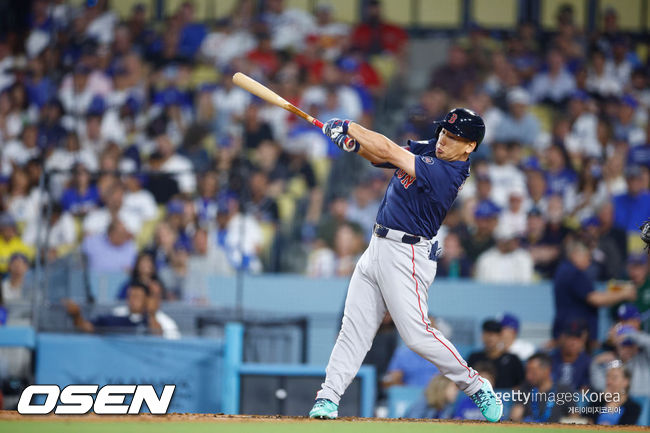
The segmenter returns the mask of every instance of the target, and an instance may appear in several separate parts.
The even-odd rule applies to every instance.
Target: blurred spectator
[[[307,275],[315,277],[351,276],[359,255],[362,251],[364,242],[363,236],[358,227],[349,223],[345,223],[338,227],[334,235],[333,244],[333,248],[329,248],[325,243],[319,242],[320,248],[314,249],[308,258],[307,269]]]
[[[21,253],[13,253],[9,259],[8,264],[8,270],[5,278],[1,280],[0,301],[0,306],[10,307],[12,303],[27,303],[32,301],[33,291],[34,287],[32,287],[33,281],[30,282],[28,275],[30,264],[28,257]]]
[[[635,116],[639,103],[632,95],[625,95],[621,98],[618,110],[618,116],[614,119],[613,132],[614,139],[621,142],[625,142],[631,147],[640,146],[646,144],[646,135],[644,129],[637,125]]]
[[[561,330],[558,340],[558,347],[551,352],[553,381],[559,385],[565,385],[570,388],[576,390],[588,388],[590,383],[589,374],[589,367],[591,362],[591,358],[586,352],[588,337],[588,331],[584,323],[577,321],[567,321]]]
[[[495,131],[494,140],[506,143],[511,142],[517,142],[527,147],[531,147],[538,139],[540,132],[540,126],[537,117],[529,111],[530,102],[530,97],[527,91],[520,87],[510,90],[507,95],[508,112],[501,120]]]
[[[573,241],[568,244],[566,251],[567,258],[558,267],[554,279],[555,315],[553,326],[553,337],[558,338],[567,319],[585,321],[590,341],[597,339],[598,323],[598,308],[613,305],[626,300],[635,300],[636,294],[632,288],[624,288],[619,291],[596,291],[593,280],[586,271],[591,262],[590,251],[582,242]]]
[[[169,265],[173,251],[178,241],[178,233],[173,229],[169,223],[165,221],[162,221],[157,224],[152,245],[149,246],[147,250],[154,258],[155,265],[158,270]]]
[[[271,33],[273,50],[300,50],[303,46],[305,38],[315,26],[314,17],[302,10],[298,9],[286,9],[284,0],[266,0],[265,5],[265,12],[262,16],[262,20],[268,27]]]
[[[604,150],[598,140],[598,120],[594,112],[595,107],[587,93],[581,90],[577,90],[572,95],[569,101],[568,108],[568,113],[572,121],[571,130],[565,140],[566,147],[569,154],[575,159],[584,156],[595,158],[601,158]]]
[[[528,251],[533,261],[535,271],[545,278],[550,278],[553,274],[561,253],[561,240],[549,235],[543,213],[537,208],[532,208],[528,213],[525,234],[522,240],[522,247]]]
[[[188,260],[188,251],[184,245],[178,245],[172,252],[168,266],[163,267],[160,271],[160,281],[168,291],[170,299],[183,299],[187,280],[189,275]]]
[[[235,274],[235,270],[231,265],[223,250],[219,248],[213,243],[209,237],[209,233],[206,229],[198,228],[194,234],[192,251],[187,260],[187,277],[185,281],[185,286],[182,294],[184,300],[197,303],[207,302],[208,288],[205,280],[205,276],[210,275],[223,275],[227,276]]]
[[[650,273],[648,270],[648,258],[646,254],[642,253],[636,253],[629,256],[627,263],[627,273],[636,290],[637,295],[636,302],[636,306],[641,313],[645,316],[643,327],[646,332],[650,332]]]
[[[577,178],[579,178],[576,190],[569,190],[570,194],[565,194],[567,205],[567,210],[570,211],[570,216],[574,217],[581,221],[591,218],[595,215],[597,209],[604,203],[610,199],[605,187],[604,183],[600,182],[600,167],[595,160],[584,161],[582,170]]]
[[[195,21],[194,18],[195,7],[192,1],[184,1],[177,12],[180,17],[181,26],[178,44],[179,44],[178,50],[180,55],[187,58],[193,57],[200,47],[203,40],[207,33],[207,31],[204,24]]]
[[[219,191],[219,179],[217,171],[209,171],[202,174],[199,179],[198,188],[198,196],[193,203],[196,210],[199,223],[205,225],[209,225],[214,224],[217,212],[217,195]]]
[[[588,91],[597,95],[602,98],[621,95],[623,84],[616,77],[615,72],[611,66],[607,64],[606,55],[601,49],[595,49],[590,56],[590,66],[588,67],[586,87]]]
[[[147,251],[142,251],[136,257],[129,278],[123,285],[118,294],[118,299],[126,299],[129,284],[136,282],[149,286],[153,280],[159,280],[157,268],[151,253]]]
[[[366,5],[363,18],[363,22],[354,29],[352,36],[352,45],[367,55],[374,55],[386,53],[397,55],[403,50],[408,39],[408,35],[404,30],[397,26],[383,20],[381,8],[381,2],[378,0],[370,0]]]
[[[520,323],[518,318],[514,315],[510,313],[505,313],[502,317],[500,322],[502,327],[501,335],[503,342],[505,351],[515,355],[523,362],[524,362],[535,353],[535,346],[531,343],[518,337],[520,329]]]
[[[37,214],[38,204],[37,196],[30,193],[30,188],[29,179],[25,170],[18,169],[14,169],[9,180],[9,190],[7,195],[3,197],[4,205],[11,216],[15,219],[17,223],[25,224]]]
[[[123,199],[123,205],[124,213],[138,215],[143,223],[149,222],[156,219],[158,215],[158,209],[153,194],[142,187],[142,176],[133,172],[129,172],[122,176],[125,189]]]
[[[647,174],[643,171],[648,169],[637,166],[631,166],[626,169],[627,193],[614,197],[614,208],[615,218],[614,222],[615,226],[621,229],[629,231],[637,231],[639,227],[650,214],[650,194],[647,183]]]
[[[482,334],[483,350],[472,353],[467,360],[468,365],[475,365],[481,362],[489,362],[494,366],[496,373],[496,379],[493,385],[495,389],[513,389],[519,385],[524,380],[524,372],[522,363],[516,355],[505,352],[501,335],[502,329],[501,323],[494,320],[490,319],[483,322],[482,327]]]
[[[32,248],[25,244],[18,235],[17,225],[15,219],[8,213],[0,213],[0,276],[4,275],[8,270],[9,260],[16,253],[22,254],[31,259],[33,256],[33,252]]]
[[[63,191],[63,195],[61,198],[61,204],[64,210],[76,216],[84,216],[90,211],[100,205],[100,198],[96,186],[92,185],[89,171],[83,164],[77,163],[72,168],[72,181],[70,187]]]
[[[526,233],[527,219],[527,214],[523,204],[525,193],[525,189],[512,188],[509,194],[507,207],[502,211],[499,217],[498,226],[506,226],[511,228],[514,232],[516,236],[521,237]]]
[[[63,300],[64,305],[68,314],[73,320],[75,328],[82,332],[91,333],[147,333],[161,335],[166,338],[179,338],[178,328],[173,320],[159,310],[160,304],[160,292],[158,288],[151,292],[149,287],[133,281],[129,286],[127,291],[126,304],[115,307],[110,314],[97,316],[91,322],[85,319],[78,304],[71,300]]]
[[[314,9],[314,13],[316,18],[316,26],[310,33],[317,36],[318,45],[324,49],[324,58],[330,60],[338,58],[346,43],[350,32],[349,25],[335,21],[333,16],[334,8],[332,4],[326,0],[322,0],[317,2]]]
[[[594,358],[590,367],[590,380],[593,388],[600,391],[605,390],[607,383],[607,368],[613,362],[619,359],[630,372],[631,376],[629,395],[633,397],[640,396],[650,397],[650,335],[637,330],[630,326],[617,324],[613,329],[614,345],[614,350],[605,351]]]
[[[536,353],[528,359],[526,364],[525,383],[521,388],[522,393],[532,397],[524,404],[516,403],[511,410],[510,419],[516,422],[531,422],[536,423],[559,422],[570,413],[572,402],[568,400],[561,404],[556,401],[556,396],[565,393],[571,393],[576,390],[569,386],[555,383],[552,374],[552,362],[550,357],[543,353]]]
[[[276,52],[272,46],[271,36],[267,33],[261,33],[257,35],[257,47],[249,52],[247,55],[247,59],[254,65],[258,67],[265,76],[269,77],[273,77],[280,67],[280,60]],[[279,0],[271,0],[276,2]]]
[[[248,27],[251,23],[242,15],[237,12],[245,12],[246,8],[252,11],[254,7],[254,2],[250,0],[240,1],[235,7],[240,11],[235,10],[232,15],[230,21],[214,31],[206,35],[201,45],[200,51],[202,55],[213,61],[218,68],[222,68],[226,67],[236,58],[241,57],[246,53],[255,48],[256,42]]]
[[[476,81],[476,70],[468,65],[468,58],[466,53],[459,45],[451,45],[447,53],[447,59],[446,63],[436,69],[433,74],[431,80],[430,85],[442,88],[450,95],[462,95],[465,90],[465,87]]]
[[[43,256],[50,262],[56,259],[64,256],[73,251],[77,243],[77,227],[73,216],[68,212],[63,211],[62,207],[57,203],[52,203],[48,212],[48,204],[44,205],[40,218],[32,218],[24,228],[22,238],[25,243],[35,248],[41,247]],[[46,227],[42,227],[45,222]]]
[[[534,76],[531,86],[531,92],[534,101],[551,104],[557,106],[561,106],[575,89],[575,81],[573,77],[566,67],[562,53],[559,50],[551,48],[547,55],[547,69],[540,72]]]
[[[514,227],[500,224],[496,229],[494,235],[497,242],[495,246],[484,252],[479,256],[476,265],[476,277],[479,281],[488,282],[513,283],[531,283],[533,280],[533,261],[529,253],[525,250],[519,247],[519,241]]]
[[[91,235],[99,233],[105,233],[111,221],[119,218],[122,222],[130,234],[134,235],[139,233],[142,224],[141,215],[133,212],[133,210],[127,209],[124,205],[124,188],[120,182],[113,182],[107,190],[104,201],[106,206],[103,208],[97,208],[90,211],[83,220],[83,231],[85,235]]]
[[[234,268],[255,273],[261,272],[261,263],[258,256],[263,241],[261,228],[257,220],[251,214],[241,214],[239,199],[233,195],[226,195],[220,199],[218,206],[216,232],[213,238],[216,243],[217,247],[224,251],[230,263]]]
[[[37,138],[38,130],[35,124],[27,123],[23,128],[19,139],[7,140],[3,147],[2,156],[5,164],[10,163],[19,166],[23,166],[31,159],[39,156],[41,150],[38,146]]]
[[[475,230],[465,241],[463,248],[472,262],[475,262],[481,254],[492,248],[495,244],[493,233],[497,225],[497,217],[500,211],[499,207],[489,200],[483,200],[477,204],[476,209],[474,214],[476,226]]]
[[[608,365],[606,376],[606,385],[598,400],[590,402],[590,407],[602,409],[598,411],[593,410],[588,412],[590,421],[599,425],[636,425],[641,414],[641,409],[640,405],[629,397],[632,377],[630,370],[625,367],[620,361],[614,361]]]
[[[513,189],[525,190],[525,179],[523,173],[512,163],[511,156],[509,152],[508,145],[502,142],[496,141],[492,146],[493,161],[489,164],[489,174],[492,185],[492,195],[491,197],[495,204],[502,208],[507,206],[510,193]]]
[[[165,135],[159,135],[156,139],[156,149],[160,156],[159,167],[157,167],[161,172],[174,175],[176,181],[180,192],[187,194],[191,194],[195,192],[196,188],[196,181],[191,162],[185,157],[175,152],[174,145],[170,139]]]
[[[546,214],[548,201],[546,178],[544,172],[537,167],[532,167],[526,171],[526,177],[527,193],[524,206],[527,211],[530,211],[536,207],[542,214]]]
[[[547,168],[546,175],[546,179],[549,193],[559,195],[566,200],[566,196],[575,186],[577,182],[577,175],[572,169],[567,166],[567,157],[563,148],[559,146],[555,145],[549,148],[546,153]]]
[[[86,256],[89,270],[96,272],[112,272],[127,271],[131,269],[134,263],[137,252],[136,246],[131,235],[121,220],[117,219],[113,219],[110,223],[105,233],[99,233],[87,236],[82,243],[82,251]]]
[[[423,396],[409,407],[404,414],[404,418],[437,419],[451,419],[454,413],[455,404],[459,391],[458,387],[452,381],[442,374],[440,374],[431,379],[424,392]]]
[[[66,193],[73,196],[66,196],[63,200],[67,201],[75,198],[73,192],[76,187],[77,194],[81,193],[80,187],[76,185],[77,180],[73,178],[73,185],[66,185],[69,177],[65,171],[72,171],[73,177],[76,173],[76,169],[82,169],[88,172],[93,172],[97,171],[99,167],[97,155],[93,149],[89,148],[82,148],[77,133],[71,132],[66,135],[64,142],[64,146],[56,148],[49,156],[46,160],[45,165],[46,170],[59,171],[62,173],[55,173],[52,177],[53,184],[51,186],[56,197]]]
[[[471,262],[465,254],[458,235],[454,232],[450,232],[444,238],[442,250],[442,254],[438,261],[436,274],[441,277],[452,278],[469,278],[471,275]]]
[[[369,241],[372,235],[375,219],[380,205],[381,199],[377,194],[373,186],[374,178],[369,178],[358,184],[353,190],[352,195],[348,201],[346,214],[346,218],[351,222],[358,224],[361,228],[366,240]]]
[[[272,130],[268,123],[262,120],[259,113],[260,104],[252,103],[245,110],[243,118],[244,132],[243,143],[246,150],[256,149],[260,143],[266,140],[273,140]]]

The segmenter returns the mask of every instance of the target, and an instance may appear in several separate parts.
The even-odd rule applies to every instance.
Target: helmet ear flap
[[[437,141],[439,137],[440,133],[441,132],[443,128],[442,125],[438,124],[435,130],[434,137],[433,137],[435,141]]]

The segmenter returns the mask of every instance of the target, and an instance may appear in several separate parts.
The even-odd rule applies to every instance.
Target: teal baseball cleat
[[[476,404],[485,418],[490,422],[497,422],[500,420],[503,413],[503,405],[501,401],[494,391],[488,379],[482,378],[483,384],[480,390],[474,394],[470,396],[471,400]]]
[[[338,405],[327,399],[321,398],[317,398],[314,405],[309,414],[309,418],[324,419],[336,419],[338,416]]]

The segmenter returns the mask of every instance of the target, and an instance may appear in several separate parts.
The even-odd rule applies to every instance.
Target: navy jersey
[[[387,189],[377,214],[377,223],[383,226],[430,239],[436,235],[449,209],[452,205],[461,187],[469,175],[470,161],[456,161],[450,162],[439,159],[435,156],[435,146],[437,139],[426,141],[409,141],[410,151],[415,154],[415,178],[409,175],[402,169],[397,169]]]

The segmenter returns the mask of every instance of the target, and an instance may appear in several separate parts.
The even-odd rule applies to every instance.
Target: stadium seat
[[[519,2],[516,0],[500,0],[498,8],[495,8],[493,3],[482,1],[472,1],[470,12],[471,20],[483,27],[492,28],[511,28],[516,27],[517,23]]]
[[[398,418],[402,417],[408,408],[422,395],[424,388],[417,386],[393,386],[387,389],[388,401],[388,418]]]
[[[95,301],[99,303],[107,303],[114,302],[117,298],[119,291],[122,286],[128,279],[128,274],[125,272],[96,272],[90,271],[89,279],[91,286],[91,291],[95,298]]]
[[[331,165],[331,160],[325,157],[322,157],[311,161],[312,168],[315,174],[317,182],[320,186],[325,186],[330,173]]]
[[[293,220],[295,214],[296,208],[296,202],[293,196],[290,194],[285,193],[277,197],[277,201],[279,214],[281,223],[286,226],[291,224]]]
[[[587,2],[580,0],[542,0],[541,5],[541,24],[546,29],[555,29],[557,25],[556,16],[559,9],[561,7],[568,4],[573,8],[576,25],[581,28],[586,28],[587,18],[588,14],[587,7]]]
[[[643,26],[644,16],[638,12],[643,10],[642,0],[602,0],[598,2],[598,12],[596,16],[596,21],[598,29],[602,29],[604,12],[609,9],[613,9],[618,16],[618,24],[620,29],[625,31],[638,32],[643,31]]]
[[[645,426],[650,426],[650,397],[632,397],[632,399],[641,406],[641,412],[638,420],[636,425]]]
[[[400,0],[384,0],[382,3],[382,13],[384,17],[388,17],[389,21],[394,24],[406,26],[410,26],[414,15],[413,12],[413,2]]]
[[[416,2],[415,15],[415,24],[420,27],[449,28],[459,28],[462,24],[462,14],[463,2],[460,0],[421,0]]]

